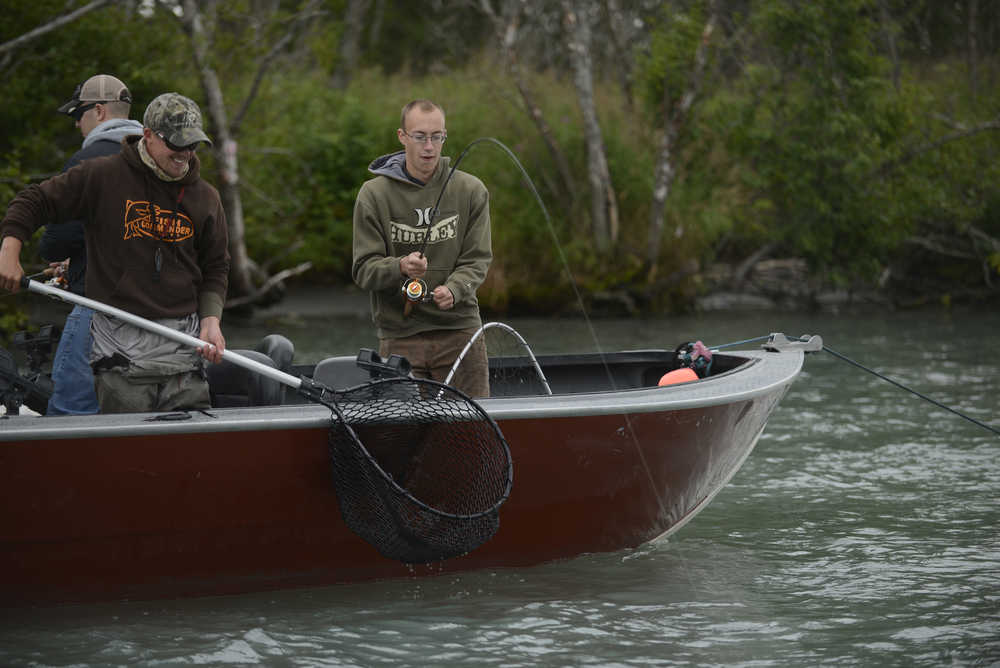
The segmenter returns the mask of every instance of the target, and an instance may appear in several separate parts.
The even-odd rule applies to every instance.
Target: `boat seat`
[[[212,406],[217,408],[247,406],[280,405],[284,400],[285,386],[279,382],[239,366],[224,358],[221,363],[206,365]],[[273,359],[258,350],[235,350],[239,355],[273,368],[278,368]]]
[[[342,390],[369,382],[372,378],[369,371],[358,366],[356,358],[352,356],[339,356],[324,359],[316,364],[313,373],[313,380],[335,390]]]
[[[294,355],[294,345],[289,339],[282,335],[278,334],[271,334],[264,337],[255,348],[256,351],[266,354],[273,362],[277,369],[286,373],[290,372]]]

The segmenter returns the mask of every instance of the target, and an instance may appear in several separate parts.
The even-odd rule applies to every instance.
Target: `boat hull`
[[[22,438],[0,431],[0,465],[4,478],[0,506],[0,600],[3,605],[220,594],[437,574],[472,569],[526,566],[582,554],[632,548],[675,531],[707,503],[739,469],[801,365],[801,355],[782,353],[785,368],[771,382],[713,393],[701,386],[702,399],[680,388],[653,388],[623,400],[620,393],[596,393],[588,397],[483,400],[511,447],[515,480],[509,500],[501,507],[499,532],[471,554],[425,566],[409,566],[384,558],[344,526],[331,480],[327,438],[328,411],[318,406],[221,411],[215,417],[199,416],[172,425],[136,415],[128,427],[125,418],[99,417],[85,429],[79,419],[45,418],[46,428]]]

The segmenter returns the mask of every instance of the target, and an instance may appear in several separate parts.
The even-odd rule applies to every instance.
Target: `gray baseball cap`
[[[79,107],[89,103],[104,103],[116,101],[122,101],[130,104],[132,100],[130,93],[124,83],[112,75],[100,74],[91,77],[81,84],[78,84],[70,100],[58,108],[59,113],[71,115]]]
[[[147,106],[143,118],[143,125],[153,131],[161,134],[166,141],[176,146],[187,146],[201,141],[212,146],[212,142],[202,129],[202,116],[198,105],[192,100],[175,92],[160,94]]]

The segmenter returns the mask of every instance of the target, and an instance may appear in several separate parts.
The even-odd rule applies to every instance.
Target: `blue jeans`
[[[94,378],[89,359],[92,342],[90,327],[93,310],[80,306],[75,306],[67,317],[53,362],[52,375],[54,390],[48,404],[47,415],[73,415],[94,414],[98,412],[98,404],[94,384]]]

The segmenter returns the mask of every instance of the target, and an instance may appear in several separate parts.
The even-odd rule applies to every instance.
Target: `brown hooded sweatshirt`
[[[119,154],[91,159],[61,174],[24,190],[13,199],[0,226],[0,237],[13,236],[25,243],[39,226],[75,219],[84,219],[87,254],[86,296],[148,319],[178,318],[197,312],[201,317],[221,315],[227,289],[229,261],[226,217],[217,190],[200,178],[200,161],[193,155],[187,175],[175,182],[162,181],[142,161],[137,150],[138,136],[127,137]]]

